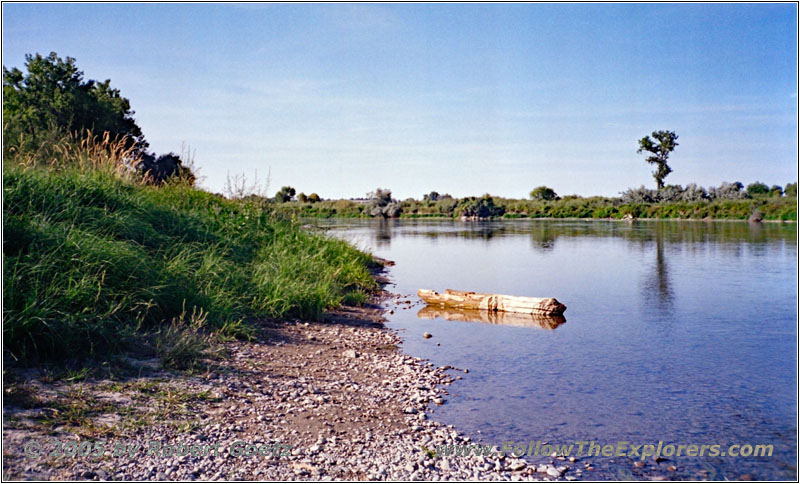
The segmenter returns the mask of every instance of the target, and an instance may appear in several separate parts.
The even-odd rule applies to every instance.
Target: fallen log
[[[530,313],[530,314],[472,309],[461,309],[449,307],[435,306],[428,305],[419,310],[417,317],[423,319],[434,319],[441,318],[449,321],[476,322],[519,327],[536,327],[551,330],[566,322],[566,318],[562,315],[549,315]]]
[[[458,291],[447,289],[444,295],[432,290],[420,289],[417,295],[428,304],[465,309],[474,309],[492,311],[502,311],[519,313],[553,315],[560,315],[566,310],[566,306],[560,303],[555,298],[543,298],[525,297]]]

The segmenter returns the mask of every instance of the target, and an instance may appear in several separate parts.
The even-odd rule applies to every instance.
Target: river
[[[722,454],[733,445],[773,445],[773,456],[753,457],[714,456],[709,446],[702,456],[672,455],[661,461],[630,456],[582,456],[570,467],[595,470],[581,472],[586,479],[645,479],[658,476],[674,479],[722,479],[791,480],[797,479],[797,236],[795,224],[751,224],[744,222],[599,221],[525,220],[466,222],[444,220],[316,220],[311,223],[397,264],[389,269],[393,292],[415,296],[418,289],[455,289],[526,296],[554,297],[567,306],[564,321],[489,320],[481,315],[426,311],[423,305],[391,305],[387,325],[402,332],[404,352],[441,364],[470,370],[448,388],[450,394],[445,404],[431,409],[432,417],[459,429],[477,441],[495,445],[541,443],[561,445],[589,442],[602,446],[627,442],[631,445],[718,445]],[[530,462],[549,462],[549,458],[532,456]]]

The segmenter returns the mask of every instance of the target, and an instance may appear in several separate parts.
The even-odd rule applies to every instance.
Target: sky
[[[18,4],[2,4],[2,64],[23,69],[27,52],[73,57],[87,79],[108,80],[129,99],[152,150],[160,154],[190,147],[205,189],[222,193],[229,177],[242,174],[274,193],[284,185],[327,198],[362,197],[379,187],[391,189],[395,198],[419,197],[433,190],[459,197],[485,194],[523,198],[536,186],[547,185],[560,194],[615,196],[629,187],[656,187],[644,154],[637,154],[638,140],[656,130],[674,130],[679,136],[666,183],[712,185],[736,181],[784,185],[798,180],[797,5],[788,4]]]

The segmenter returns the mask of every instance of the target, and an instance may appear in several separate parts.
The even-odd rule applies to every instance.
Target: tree
[[[308,195],[308,201],[311,203],[316,203],[320,201],[322,201],[321,200],[320,196],[316,193],[310,193],[312,194]]]
[[[504,207],[495,205],[493,199],[490,195],[486,194],[480,198],[474,197],[463,198],[459,203],[457,209],[460,213],[460,217],[473,218],[486,218],[498,216],[502,216],[505,212]]]
[[[283,203],[291,201],[295,195],[296,191],[293,187],[288,186],[284,186],[277,192],[275,197],[278,202],[283,202]]]
[[[391,190],[378,188],[373,192],[366,194],[370,200],[367,204],[367,210],[370,215],[374,217],[379,216],[386,218],[391,218],[398,217],[402,212],[402,207],[401,203],[391,198]]]
[[[146,183],[158,185],[164,184],[168,180],[174,178],[181,179],[193,186],[196,178],[189,167],[183,165],[183,161],[179,156],[173,153],[162,155],[156,158],[154,154],[142,153],[135,168],[139,170],[142,174]]]
[[[308,198],[306,194],[302,192],[296,195],[296,197],[298,202],[302,203],[306,203],[308,200]]]
[[[440,199],[440,195],[437,191],[433,191],[423,196],[423,201],[435,202],[439,200]]]
[[[648,152],[653,154],[645,159],[648,163],[657,165],[653,175],[657,183],[657,187],[660,191],[664,186],[664,180],[666,176],[670,174],[672,170],[667,164],[668,156],[678,145],[675,141],[678,137],[675,132],[667,131],[652,131],[652,140],[648,135],[639,140],[639,148],[636,153]]]
[[[129,100],[121,96],[119,90],[111,88],[110,79],[103,82],[83,79],[83,72],[78,69],[73,58],[60,59],[54,51],[47,56],[26,54],[26,74],[16,68],[8,69],[3,66],[3,95],[4,139],[18,143],[21,138],[27,147],[34,148],[55,131],[84,134],[87,129],[96,134],[109,133],[113,139],[127,136],[127,145],[143,152],[148,146],[141,129],[135,122]]]
[[[547,201],[552,200],[556,200],[558,197],[555,191],[549,187],[543,186],[539,186],[530,192],[530,197],[532,200]]]
[[[787,183],[785,187],[784,192],[785,196],[790,197],[788,196],[795,197],[797,196],[797,182],[793,182],[795,183]]]
[[[770,196],[773,197],[779,197],[783,196],[784,192],[783,188],[781,186],[777,185],[773,185],[770,189]]]
[[[746,189],[747,195],[751,197],[769,194],[770,190],[769,186],[763,183],[757,181],[748,185]]]

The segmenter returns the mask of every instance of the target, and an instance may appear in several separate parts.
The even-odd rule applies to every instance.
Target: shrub
[[[472,197],[465,198],[459,201],[456,211],[461,217],[474,218],[486,218],[498,216],[502,216],[505,212],[504,208],[495,205],[492,197],[487,194],[480,198]]]
[[[530,192],[530,199],[535,200],[544,201],[555,200],[558,198],[556,192],[552,189],[548,187],[544,186],[539,186]]]
[[[369,214],[374,217],[381,216],[385,218],[394,217],[398,217],[402,212],[402,207],[401,203],[391,198],[391,190],[378,188],[375,191],[368,194],[369,200],[366,207]]]
[[[770,192],[770,188],[766,184],[759,182],[755,182],[748,185],[746,191],[747,195],[751,197],[768,194]]]

